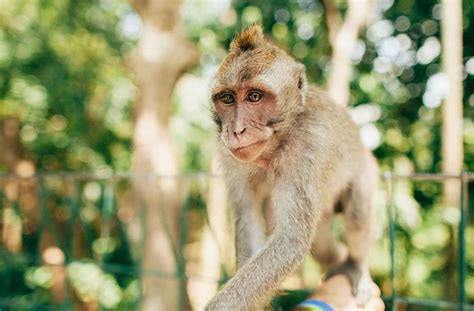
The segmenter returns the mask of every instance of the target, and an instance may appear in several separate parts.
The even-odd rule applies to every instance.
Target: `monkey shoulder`
[[[330,136],[335,141],[342,139],[350,138],[356,144],[360,143],[358,129],[351,116],[347,108],[336,104],[332,101],[327,93],[321,89],[315,86],[309,86],[305,102],[306,109],[302,116],[304,120],[300,120],[300,124],[305,124],[317,137],[319,132],[322,135]]]
[[[342,106],[338,105],[331,100],[329,94],[325,91],[320,88],[316,86],[311,85],[308,89],[306,97],[306,102],[307,110],[311,113],[325,116],[327,121],[329,116],[331,120],[344,120],[348,122],[353,123],[352,119],[347,108]]]
[[[333,159],[347,160],[347,153],[356,158],[360,155],[362,158],[366,152],[359,135],[359,131],[347,108],[337,105],[331,100],[326,92],[315,86],[310,86],[305,97],[305,110],[297,121],[298,126],[294,128],[294,139],[289,140],[296,142],[289,147],[292,150],[299,149],[303,156],[307,157],[320,158],[323,153]]]

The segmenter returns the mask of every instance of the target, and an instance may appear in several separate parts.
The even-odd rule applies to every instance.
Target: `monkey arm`
[[[277,182],[272,195],[273,202],[277,220],[277,225],[273,233],[260,250],[248,260],[236,274],[216,296],[207,305],[206,310],[259,310],[268,302],[280,283],[295,269],[309,249],[318,221],[317,209],[312,208],[320,204],[319,190],[307,185],[313,183],[308,172],[297,174],[293,171],[291,177],[281,176]],[[291,178],[293,182],[289,185]]]
[[[235,225],[235,243],[237,264],[237,268],[240,269],[248,259],[258,251],[262,247],[264,239],[263,226],[263,220],[259,206],[260,200],[255,191],[248,185],[248,181],[245,177],[237,176],[230,176],[226,181],[227,183],[229,202],[234,215]]]
[[[264,238],[263,229],[263,225],[261,217],[259,213],[258,207],[255,202],[249,202],[245,207],[240,204],[234,206],[235,222],[236,231],[235,238],[235,242],[237,261],[237,268],[240,269],[247,261],[254,254],[262,247]]]

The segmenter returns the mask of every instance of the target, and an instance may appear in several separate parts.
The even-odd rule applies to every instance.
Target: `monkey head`
[[[222,141],[233,157],[243,162],[252,162],[259,163],[271,160],[272,154],[294,123],[298,114],[304,111],[304,96],[306,89],[306,79],[304,66],[298,63],[284,51],[265,39],[260,26],[255,25],[246,29],[235,38],[230,46],[229,53],[222,63],[212,82],[211,88],[213,105],[212,112]]]

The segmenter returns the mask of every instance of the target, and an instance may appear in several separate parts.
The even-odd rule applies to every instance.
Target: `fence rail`
[[[153,174],[53,172],[27,176],[0,174],[0,307],[22,310],[37,306],[44,308],[71,308],[84,298],[81,286],[89,286],[74,270],[87,271],[114,277],[109,287],[120,293],[121,301],[99,301],[100,307],[106,309],[134,309],[140,306],[141,295],[140,280],[146,277],[185,280],[196,279],[211,283],[223,283],[230,272],[222,265],[222,275],[217,278],[187,271],[188,258],[185,249],[190,243],[190,236],[205,226],[209,226],[205,195],[210,181],[220,177],[204,173],[181,175],[158,176]],[[389,273],[374,276],[381,287],[387,306],[393,310],[455,310],[474,310],[474,263],[470,262],[474,247],[474,239],[467,235],[474,230],[469,211],[474,209],[470,196],[473,192],[474,173],[464,171],[461,175],[438,174],[412,174],[404,175],[387,172],[382,175],[384,200],[379,204],[386,208],[387,219],[385,228],[389,262]],[[444,295],[442,290],[436,290],[437,294],[411,297],[410,279],[420,277],[408,274],[415,270],[405,271],[409,267],[407,246],[413,248],[409,241],[417,227],[404,226],[402,214],[412,212],[414,202],[420,201],[420,214],[435,211],[442,193],[442,184],[446,181],[458,181],[460,195],[456,221],[449,228],[449,243],[443,250],[448,252],[445,266],[448,271],[436,270],[436,274],[444,275],[446,279],[441,278],[439,286],[455,292]],[[181,212],[180,238],[176,249],[177,271],[164,271],[142,267],[146,221],[146,206],[140,202],[140,209],[134,215],[128,206],[133,200],[132,181],[154,183],[165,180],[180,182]],[[54,302],[54,290],[51,284],[51,273],[45,273],[44,266],[49,268],[57,266],[65,269],[64,291],[62,300]],[[307,290],[297,292],[291,291],[276,300],[275,309],[285,309],[298,301],[283,297],[303,297]],[[131,238],[130,229],[134,220],[138,221],[141,227],[138,237]],[[399,198],[401,191],[398,186],[406,184],[413,185],[410,193]],[[425,260],[423,250],[416,250],[417,256]],[[183,301],[185,288],[179,295]]]

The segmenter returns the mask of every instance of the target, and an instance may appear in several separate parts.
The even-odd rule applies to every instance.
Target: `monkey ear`
[[[261,46],[265,41],[262,28],[259,24],[255,24],[243,30],[240,34],[239,33],[236,37],[232,42],[230,46],[230,50],[240,51],[244,52],[248,50],[252,50],[259,46]]]
[[[306,69],[304,65],[300,63],[299,62],[296,66],[297,70],[297,74],[298,80],[297,78],[298,84],[298,88],[303,95],[306,93],[307,85],[306,72],[305,74]]]

